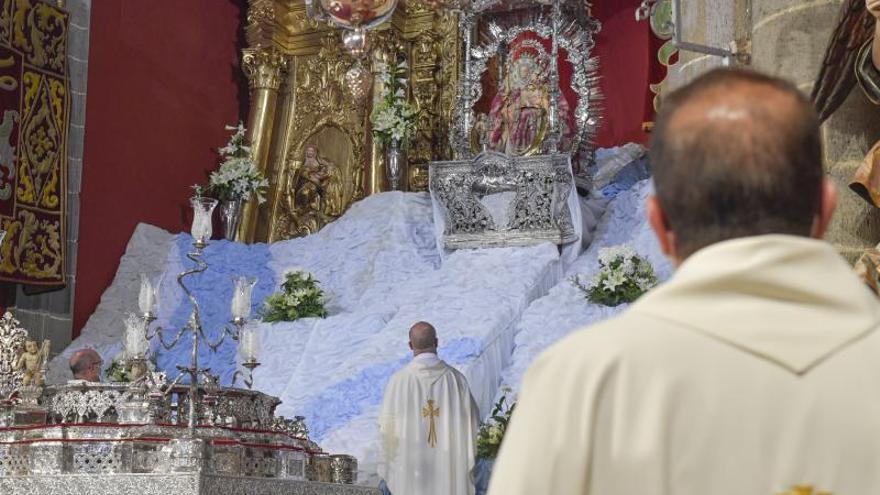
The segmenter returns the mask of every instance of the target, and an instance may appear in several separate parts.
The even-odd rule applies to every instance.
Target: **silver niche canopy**
[[[449,137],[455,160],[430,163],[428,184],[435,203],[435,219],[443,225],[442,244],[448,249],[531,245],[547,241],[561,245],[578,240],[579,216],[574,212],[575,178],[579,187],[590,186],[586,171],[593,162],[594,140],[600,121],[597,59],[590,55],[595,44],[593,36],[601,27],[582,2],[555,0],[529,2],[481,0],[457,4],[463,36],[464,60]],[[561,87],[560,64],[570,64],[571,78]],[[474,107],[484,101],[481,112]],[[487,113],[485,101],[492,100]]]

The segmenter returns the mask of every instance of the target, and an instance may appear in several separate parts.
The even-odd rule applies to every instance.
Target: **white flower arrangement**
[[[262,316],[264,322],[293,321],[301,318],[314,317],[325,317],[327,313],[325,307],[326,303],[324,293],[320,288],[316,279],[309,273],[301,269],[292,269],[285,272],[285,280],[281,286],[282,291],[271,295],[265,301]]]
[[[265,194],[269,185],[268,181],[258,169],[252,158],[251,148],[245,144],[245,128],[241,122],[236,126],[225,126],[226,130],[235,131],[226,146],[217,150],[223,160],[218,170],[211,172],[208,191],[222,201],[256,199],[261,205],[266,199]],[[196,194],[201,195],[202,191],[201,187],[195,186]]]
[[[415,133],[417,125],[418,110],[407,101],[406,94],[407,78],[406,80],[407,66],[405,60],[392,65],[390,69],[386,66],[380,66],[378,79],[383,89],[374,101],[374,108],[371,114],[372,131],[375,139],[384,144],[394,141],[402,144],[409,140]]]
[[[499,400],[494,405],[490,418],[487,422],[482,424],[479,430],[476,443],[477,451],[477,457],[488,458],[495,458],[500,448],[516,404],[516,398],[509,402],[507,396],[510,391],[509,387],[502,387],[503,394]]]
[[[629,244],[600,249],[598,259],[600,268],[588,285],[584,285],[580,281],[579,275],[572,278],[573,285],[585,293],[588,300],[594,303],[609,306],[615,306],[625,303],[632,302],[657,284],[657,279],[651,264],[637,253]]]

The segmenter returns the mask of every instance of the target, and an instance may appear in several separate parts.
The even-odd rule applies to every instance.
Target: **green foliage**
[[[309,273],[299,270],[286,272],[285,279],[281,286],[282,290],[269,296],[265,301],[261,319],[266,322],[293,321],[301,318],[316,317],[326,318],[325,300],[323,292],[320,288],[317,281]]]
[[[510,419],[516,405],[515,400],[508,405],[506,393],[494,405],[489,421],[481,425],[477,439],[477,457],[490,458],[496,458],[510,421]]]
[[[126,352],[122,351],[114,358],[109,366],[105,369],[104,374],[106,381],[120,383],[127,383],[131,381],[124,356]],[[146,361],[147,371],[155,371],[157,367],[156,362],[157,355],[154,353],[148,353]]]
[[[105,372],[106,379],[110,382],[122,383],[126,383],[131,381],[123,361],[121,360],[113,360],[112,362]]]
[[[406,96],[407,74],[407,65],[404,61],[393,64],[390,69],[386,67],[380,72],[378,77],[383,89],[378,99],[374,103],[374,107],[370,117],[372,126],[373,137],[379,142],[386,146],[390,141],[396,141],[402,144],[409,140],[415,133],[417,125],[418,110],[409,103]]]
[[[658,283],[652,266],[647,260],[641,257],[629,245],[623,245],[602,249],[599,253],[600,270],[589,284],[582,284],[578,276],[574,276],[571,280],[573,285],[585,293],[587,299],[592,303],[613,306],[632,302]]]

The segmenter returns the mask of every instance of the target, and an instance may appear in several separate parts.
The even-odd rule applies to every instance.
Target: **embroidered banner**
[[[0,123],[0,228],[8,232],[0,245],[0,280],[35,285],[59,285],[65,282],[67,152],[69,101],[67,58],[68,14],[53,4],[39,0],[0,0]]]

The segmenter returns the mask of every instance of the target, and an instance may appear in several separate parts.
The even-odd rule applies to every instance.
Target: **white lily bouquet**
[[[598,257],[600,268],[588,285],[582,284],[578,275],[572,278],[573,285],[585,293],[587,298],[591,302],[608,306],[617,306],[624,303],[632,302],[657,284],[657,279],[652,266],[646,259],[641,257],[629,244],[600,249]]]
[[[224,201],[256,199],[261,205],[266,199],[265,195],[269,185],[268,181],[258,169],[252,158],[251,148],[245,144],[245,128],[240,121],[237,127],[226,125],[225,130],[235,131],[226,146],[218,150],[222,160],[219,169],[211,173],[207,191],[220,200]],[[201,186],[196,186],[196,195],[201,196],[203,192]]]
[[[325,298],[317,280],[309,273],[301,269],[292,269],[285,274],[285,280],[281,286],[281,292],[270,295],[265,301],[261,317],[264,322],[294,321],[301,318],[316,317],[326,317]]]
[[[505,393],[495,404],[489,421],[481,425],[477,438],[477,457],[493,459],[497,456],[512,414],[516,404],[515,400],[508,404],[507,395],[510,389],[505,387],[503,389]]]
[[[400,145],[409,140],[415,133],[417,126],[418,111],[412,104],[407,101],[406,93],[407,79],[407,65],[404,60],[387,67],[380,68],[378,77],[382,84],[383,90],[374,101],[374,107],[370,117],[372,126],[372,132],[375,139],[383,145],[393,141]]]

